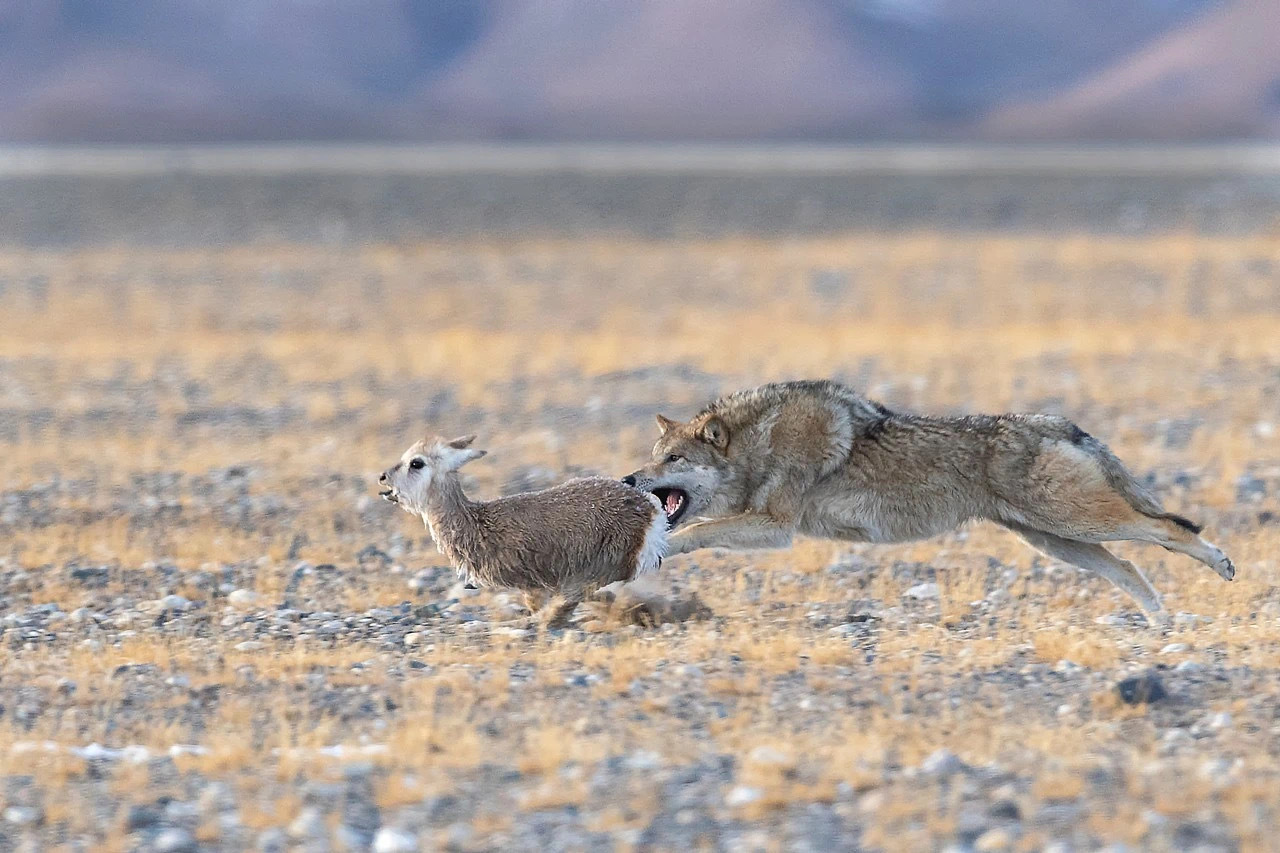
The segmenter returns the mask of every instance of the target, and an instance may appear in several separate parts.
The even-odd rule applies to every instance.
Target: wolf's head
[[[378,482],[386,488],[379,495],[413,514],[420,514],[425,510],[431,483],[438,477],[455,472],[464,464],[485,455],[486,451],[470,448],[476,436],[470,435],[451,440],[435,437],[429,437],[417,442],[406,451],[398,463],[380,475]]]
[[[661,500],[668,519],[668,525],[673,528],[700,515],[723,513],[723,488],[729,478],[731,467],[727,454],[731,437],[727,426],[722,419],[712,414],[704,414],[685,424],[659,414],[656,419],[662,434],[653,448],[651,463],[622,478],[623,482],[654,494]]]

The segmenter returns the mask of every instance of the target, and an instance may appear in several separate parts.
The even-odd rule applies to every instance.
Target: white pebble
[[[733,807],[741,807],[757,801],[763,796],[763,792],[759,789],[746,786],[736,786],[727,795],[725,801],[726,805]]]
[[[411,853],[419,849],[417,839],[411,834],[403,830],[390,827],[382,827],[375,836],[372,847],[373,853]]]
[[[916,600],[933,599],[939,598],[940,594],[940,590],[938,584],[934,583],[922,583],[905,590],[904,597]]]

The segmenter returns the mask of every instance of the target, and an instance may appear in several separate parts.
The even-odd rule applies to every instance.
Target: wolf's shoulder
[[[772,410],[780,409],[791,404],[810,405],[847,411],[859,419],[871,419],[888,416],[893,413],[884,406],[849,387],[833,380],[799,380],[771,383],[732,393],[715,400],[704,409],[701,415],[716,415],[730,422],[760,417]]]

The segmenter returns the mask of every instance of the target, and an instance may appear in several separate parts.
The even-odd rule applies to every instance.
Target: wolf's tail
[[[1195,534],[1202,532],[1202,526],[1182,516],[1165,511],[1155,496],[1144,486],[1140,483],[1106,445],[1091,436],[1087,436],[1082,444],[1091,449],[1099,461],[1110,486],[1122,495],[1135,510],[1146,516],[1169,521]]]

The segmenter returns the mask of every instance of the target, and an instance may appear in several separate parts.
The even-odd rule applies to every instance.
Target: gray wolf
[[[1198,559],[1228,581],[1234,577],[1234,565],[1219,548],[1199,537],[1201,526],[1165,510],[1104,444],[1061,416],[1019,414],[936,417],[897,413],[833,381],[796,381],[768,385],[718,398],[686,423],[658,415],[660,433],[650,463],[622,480],[659,496],[673,528],[668,556],[705,548],[777,548],[789,546],[795,534],[855,542],[892,543],[932,537],[972,520],[985,519],[1007,527],[1044,554],[1102,575],[1135,599],[1152,621],[1164,621],[1160,597],[1138,567],[1111,554],[1101,543],[1119,540],[1147,541]]]
[[[603,586],[656,570],[666,551],[668,524],[657,497],[612,479],[590,478],[573,480],[548,489],[514,495],[490,501],[472,501],[463,492],[457,472],[465,464],[486,454],[471,447],[474,435],[456,439],[427,438],[409,447],[398,463],[380,475],[379,482],[387,487],[380,495],[423,520],[438,547],[468,582],[482,586],[506,587],[524,591],[535,612],[549,595],[561,598],[546,621],[553,626],[562,624],[586,595]]]

